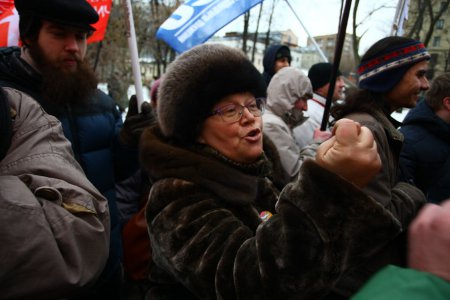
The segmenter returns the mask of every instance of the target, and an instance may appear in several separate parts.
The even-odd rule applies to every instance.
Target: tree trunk
[[[266,33],[265,44],[265,48],[267,48],[270,42],[270,29],[272,22],[273,14],[275,7],[276,0],[273,0],[272,5],[272,6],[269,18],[268,25],[268,29]]]
[[[254,63],[254,59],[256,50],[256,46],[258,38],[259,28],[262,13],[263,3],[262,1],[260,4],[260,8],[258,16],[257,26],[254,34],[253,41],[252,53],[251,58],[251,62]]]

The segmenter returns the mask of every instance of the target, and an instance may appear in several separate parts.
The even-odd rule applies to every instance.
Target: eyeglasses
[[[224,106],[217,108],[212,112],[211,112],[210,116],[217,115],[221,117],[223,121],[227,123],[231,123],[239,121],[242,117],[244,112],[245,107],[252,115],[256,117],[260,117],[264,112],[266,102],[266,98],[255,98],[246,104],[242,105],[233,103],[224,105]]]

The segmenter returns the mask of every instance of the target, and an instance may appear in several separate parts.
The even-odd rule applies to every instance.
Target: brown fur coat
[[[184,149],[172,145],[163,138],[158,127],[145,130],[141,139],[141,160],[155,182],[150,193],[146,213],[148,227],[153,253],[153,264],[150,270],[150,279],[154,285],[147,296],[153,299],[319,299],[327,295],[344,271],[356,266],[372,255],[400,232],[400,225],[388,211],[353,185],[309,160],[304,163],[299,180],[287,185],[279,195],[270,178],[271,174],[264,159],[251,166],[242,166],[229,161],[209,149]],[[266,222],[261,221],[259,213],[265,210],[272,212],[273,216]]]

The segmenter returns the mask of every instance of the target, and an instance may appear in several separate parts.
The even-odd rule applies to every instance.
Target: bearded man
[[[100,299],[119,299],[123,273],[121,265],[122,249],[115,192],[115,183],[131,175],[137,170],[138,164],[136,147],[128,147],[138,139],[142,128],[151,123],[148,106],[143,107],[143,113],[134,115],[130,113],[124,124],[113,99],[97,89],[97,79],[92,69],[85,61],[88,37],[96,30],[91,26],[99,20],[97,12],[84,0],[15,0],[15,5],[20,17],[19,27],[22,47],[10,47],[0,49],[0,86],[11,87],[29,95],[39,102],[46,112],[57,117],[62,124],[65,136],[71,141],[74,154],[89,179],[94,185],[108,200],[111,218],[110,254],[101,277],[91,292],[93,297]],[[80,298],[92,298],[81,294]],[[120,142],[127,141],[126,145]]]

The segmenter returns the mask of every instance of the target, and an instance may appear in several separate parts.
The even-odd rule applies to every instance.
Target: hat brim
[[[89,31],[96,31],[96,28],[91,25],[87,24],[81,24],[77,22],[69,20],[63,20],[55,18],[51,18],[44,16],[37,15],[41,18],[41,19],[47,21],[58,24],[59,25],[65,26],[78,29]]]

